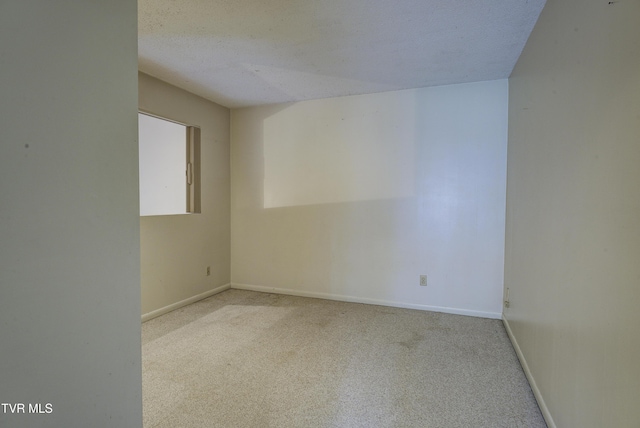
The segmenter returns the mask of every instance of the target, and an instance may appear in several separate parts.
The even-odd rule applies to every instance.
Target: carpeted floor
[[[235,290],[229,290],[142,324],[144,428],[237,427],[429,427],[437,428],[456,427],[546,427],[501,321],[422,311]]]

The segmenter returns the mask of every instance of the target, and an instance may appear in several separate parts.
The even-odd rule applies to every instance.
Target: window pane
[[[186,158],[186,143],[187,133],[186,126],[143,114],[139,114],[139,159],[140,181],[140,216],[157,215],[186,214],[187,189],[185,172]]]

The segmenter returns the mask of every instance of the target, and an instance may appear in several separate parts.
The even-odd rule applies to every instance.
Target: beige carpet
[[[229,290],[143,324],[143,388],[145,428],[234,427],[491,427],[546,427],[521,367],[500,321],[420,311],[235,290]]]

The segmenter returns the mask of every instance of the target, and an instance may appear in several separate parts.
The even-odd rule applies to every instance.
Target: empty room
[[[638,0],[394,1],[363,2],[146,0],[30,2],[7,0],[0,3],[0,80],[0,427],[615,427],[640,428],[640,310],[640,17]],[[175,137],[174,154],[161,153],[159,142]],[[165,179],[174,182],[171,208]]]

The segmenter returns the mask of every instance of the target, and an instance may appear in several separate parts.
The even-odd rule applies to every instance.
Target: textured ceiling
[[[266,104],[505,78],[509,76],[544,5],[544,0],[221,0],[139,0],[139,67],[141,71],[230,108]]]

